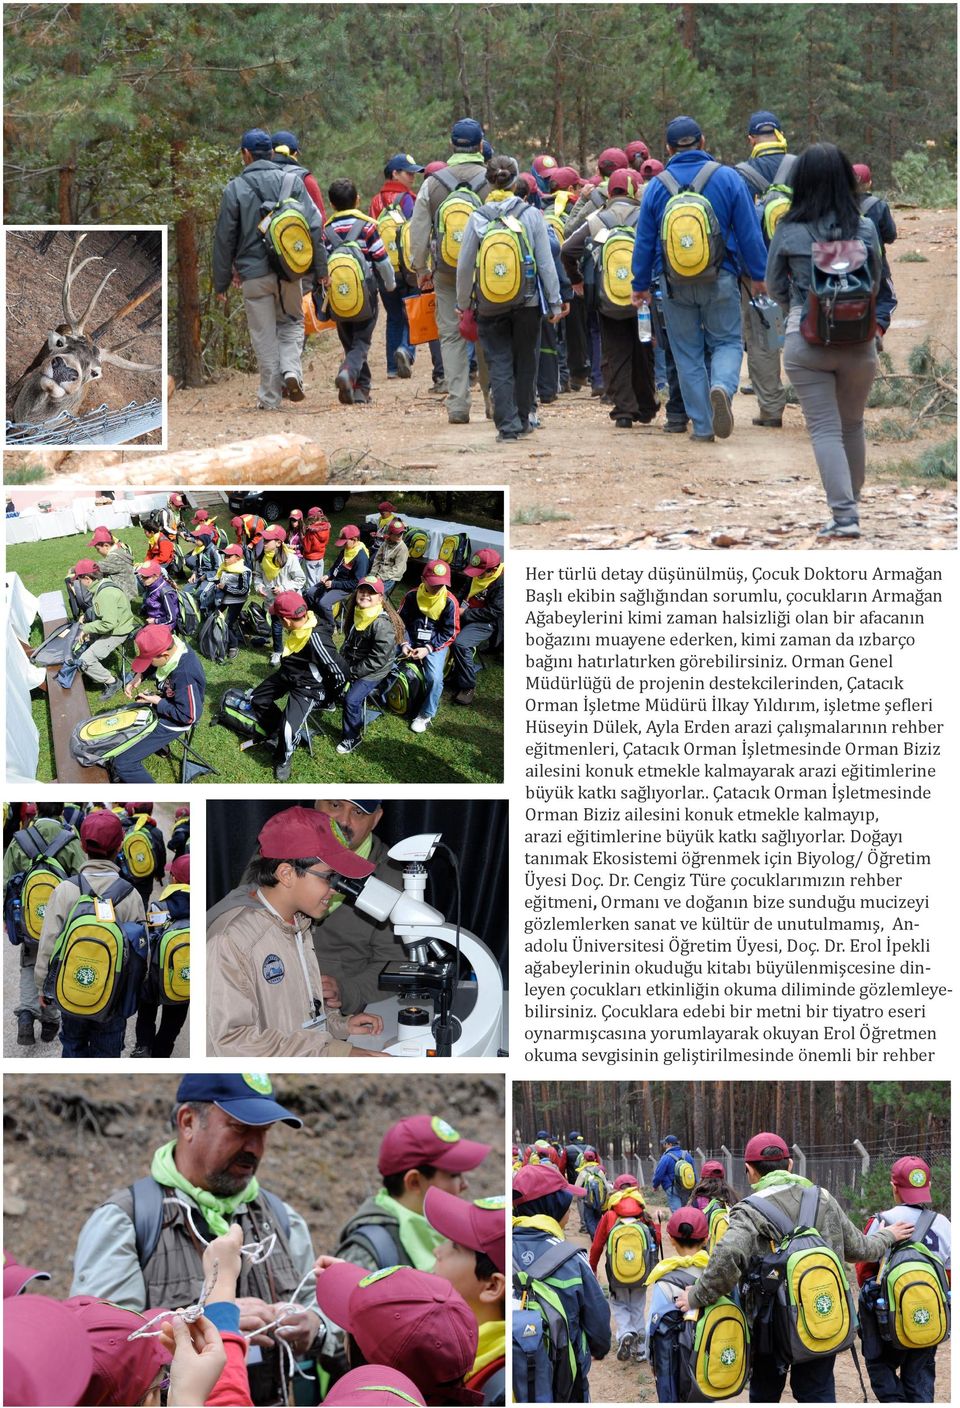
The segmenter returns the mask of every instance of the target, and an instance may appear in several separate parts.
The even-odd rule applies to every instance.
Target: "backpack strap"
[[[288,169],[284,174],[282,179],[278,201],[279,204],[292,197],[294,186],[298,178],[298,172],[294,169]]]
[[[451,193],[461,186],[468,186],[475,194],[479,195],[481,187],[487,184],[486,171],[475,172],[471,177],[460,177],[454,168],[447,167],[439,171],[431,174]]]
[[[793,154],[785,153],[778,166],[771,184],[778,185],[787,183],[797,158]]]
[[[131,1205],[130,1214],[134,1227],[137,1256],[141,1268],[145,1267],[153,1255],[159,1242],[163,1224],[163,1206],[165,1190],[152,1176],[147,1175],[128,1187]],[[260,1188],[259,1199],[269,1211],[271,1216],[282,1232],[285,1240],[289,1240],[290,1222],[288,1211],[284,1203],[277,1195]],[[193,1213],[206,1226],[202,1211],[198,1209]],[[126,1211],[126,1206],[118,1203]]]
[[[932,1230],[937,1214],[932,1210],[929,1209],[921,1214],[915,1226],[913,1240],[917,1242],[924,1242],[926,1236]]]
[[[282,1232],[285,1240],[289,1241],[290,1231],[290,1220],[288,1208],[281,1198],[268,1190],[261,1188],[259,1192],[259,1197]]]
[[[349,1239],[356,1239],[366,1246],[376,1259],[379,1268],[397,1265],[398,1244],[383,1224],[370,1222],[350,1230]]]
[[[771,1197],[767,1198],[756,1195],[750,1195],[742,1201],[761,1213],[767,1222],[771,1223],[781,1238],[790,1236],[796,1224]]]
[[[712,177],[715,172],[720,169],[720,163],[715,161],[711,161],[703,164],[690,184],[690,190],[698,194],[702,193],[704,188]]]
[[[514,1251],[514,1270],[531,1280],[545,1280],[573,1257],[577,1255],[576,1249],[562,1241],[548,1246],[529,1266],[518,1265],[516,1247]]]
[[[24,852],[30,862],[36,860],[44,851],[45,844],[41,835],[33,825],[16,833],[13,840]]]
[[[326,238],[335,250],[346,244],[355,244],[364,227],[365,222],[355,217],[346,233],[342,235],[334,228],[333,223],[324,232]]]
[[[482,1403],[487,1406],[506,1402],[506,1367],[502,1363],[481,1385],[480,1390],[483,1396]]]
[[[799,1225],[809,1228],[815,1228],[821,1197],[821,1189],[815,1185],[803,1191],[799,1213]]]
[[[654,179],[663,185],[671,196],[678,194],[681,188],[674,175],[665,169],[655,174]]]
[[[879,197],[871,194],[867,194],[860,199],[860,211],[862,215],[869,216],[869,212],[881,203]]]
[[[737,164],[734,169],[743,176],[751,187],[756,196],[764,196],[769,184],[749,160]],[[779,167],[777,175],[779,178]]]

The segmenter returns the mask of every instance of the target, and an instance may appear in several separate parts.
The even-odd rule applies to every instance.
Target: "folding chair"
[[[204,761],[192,746],[192,740],[196,725],[194,725],[167,744],[167,749],[174,761],[177,761],[175,750],[176,746],[180,746],[179,771],[179,779],[180,784],[189,783],[205,775],[219,776],[218,770]]]

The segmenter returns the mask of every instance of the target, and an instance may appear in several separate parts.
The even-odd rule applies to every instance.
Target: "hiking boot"
[[[461,691],[454,695],[454,703],[466,707],[472,705],[476,692],[475,688]]]
[[[639,1341],[639,1336],[638,1341],[635,1345],[633,1351],[633,1361],[638,1364],[648,1362],[648,1354],[646,1344]]]
[[[540,404],[545,405],[552,404],[558,399],[556,394],[548,394],[540,397]]]
[[[756,426],[775,428],[782,428],[783,423],[782,416],[761,416],[753,418],[751,423]]]
[[[292,769],[292,759],[288,759],[283,762],[276,765],[274,771],[276,781],[281,782],[285,782],[289,780]]]
[[[349,405],[354,403],[354,391],[351,377],[349,373],[346,369],[342,369],[337,375],[335,379],[335,385],[338,391],[338,399],[341,404]]]
[[[713,428],[716,438],[721,439],[730,438],[734,425],[731,400],[725,389],[719,386],[715,386],[710,388],[710,399],[713,416]]]
[[[133,1049],[130,1054],[130,1059],[139,1059],[152,1057],[152,1051],[150,1047],[138,1044]]]
[[[428,390],[428,394],[443,395],[447,394],[447,386],[445,380],[441,379],[432,383]]]
[[[528,422],[526,425],[522,426],[518,434],[521,437],[525,437],[533,434],[536,427],[534,424]]]
[[[704,436],[694,434],[690,437],[693,442],[704,443],[714,443],[716,438],[715,434],[703,435]]]
[[[571,377],[568,385],[566,389],[571,392],[577,392],[583,389],[586,385],[586,381],[582,379]]]
[[[412,361],[406,347],[399,347],[395,353],[396,375],[401,379],[409,379],[412,374]]]
[[[617,416],[615,419],[615,427],[619,429],[631,429],[633,425],[633,419],[629,416]]]
[[[519,438],[519,433],[510,433],[499,431],[496,438],[498,442],[516,442]]]
[[[832,520],[818,531],[817,538],[856,539],[861,536],[860,526],[858,522],[853,522],[842,524]]]
[[[281,662],[281,652],[277,651],[271,652],[270,663],[273,666],[278,666]]]
[[[372,398],[368,389],[357,387],[354,390],[354,403],[358,405],[370,405]]]
[[[45,1043],[50,1043],[56,1038],[60,1030],[60,1018],[41,1017],[41,1041]]]
[[[353,738],[344,738],[336,745],[336,753],[343,755],[350,753],[360,746],[361,740],[361,736]]]
[[[633,1347],[637,1337],[635,1332],[626,1332],[619,1341],[617,1347],[617,1359],[621,1362],[626,1362],[631,1358]]]
[[[469,412],[452,412],[448,411],[448,423],[453,424],[469,424]]]
[[[419,714],[410,724],[411,731],[418,733],[422,733],[426,731],[431,722],[430,718]]]
[[[591,398],[602,398],[604,394],[604,390],[602,385],[591,385]]]
[[[234,659],[238,656],[239,652],[239,647],[230,647],[227,652],[227,659],[230,660]]]
[[[292,402],[302,402],[305,398],[303,387],[298,377],[294,373],[289,373],[284,376],[283,394]]]
[[[99,696],[100,700],[106,700],[110,698],[117,692],[120,687],[120,681],[115,678],[102,687]]]
[[[670,434],[685,434],[688,427],[688,422],[667,420],[663,427],[663,432]]]
[[[21,1012],[18,1016],[18,1026],[17,1045],[22,1046],[35,1045],[34,1018],[29,1012]]]
[[[741,395],[755,395],[756,393],[753,387],[750,383],[745,383],[739,386],[739,391]]]

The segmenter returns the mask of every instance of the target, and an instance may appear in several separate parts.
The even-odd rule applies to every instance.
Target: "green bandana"
[[[161,682],[178,666],[186,650],[186,645],[175,636],[173,637],[174,652],[169,661],[157,668],[156,679]]]
[[[752,1188],[752,1192],[761,1191],[772,1187],[787,1186],[813,1187],[812,1181],[799,1175],[782,1170],[775,1170],[762,1177]]]
[[[432,1228],[423,1215],[412,1211],[391,1197],[381,1187],[374,1199],[377,1206],[394,1216],[399,1223],[398,1234],[401,1245],[416,1269],[423,1271],[433,1271],[435,1251],[444,1238]]]
[[[155,1150],[150,1172],[153,1178],[162,1186],[177,1188],[193,1200],[200,1209],[211,1231],[218,1236],[228,1233],[233,1215],[238,1207],[252,1201],[258,1196],[260,1186],[254,1176],[243,1190],[233,1197],[221,1198],[204,1189],[194,1187],[179,1170],[174,1161],[175,1139]]]
[[[371,832],[364,840],[354,853],[364,859],[369,859],[373,844],[373,836]],[[337,891],[330,898],[323,918],[326,918],[344,903],[345,897]]]

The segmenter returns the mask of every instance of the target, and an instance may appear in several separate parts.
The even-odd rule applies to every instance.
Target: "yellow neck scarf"
[[[396,515],[391,513],[389,514],[380,515],[378,522],[378,530],[382,532],[385,530],[394,519]]]
[[[298,653],[304,648],[317,624],[316,616],[312,612],[308,612],[302,623],[291,630],[284,628],[284,642],[282,654],[284,657],[288,655]]]
[[[285,563],[286,554],[282,544],[274,551],[264,552],[261,562],[262,571],[267,582],[273,581],[280,573]]]
[[[190,890],[189,884],[175,883],[167,886],[161,893],[160,898],[162,902],[175,893],[182,892],[189,894]]]
[[[364,631],[382,614],[384,607],[383,599],[378,599],[376,603],[372,606],[364,608],[355,603],[353,617],[354,628],[359,631]]]
[[[709,1256],[706,1250],[702,1250],[691,1256],[676,1256],[664,1259],[658,1263],[649,1274],[645,1284],[649,1286],[674,1269],[686,1268],[693,1269],[701,1269],[707,1267]]]
[[[447,599],[448,589],[444,587],[434,593],[430,593],[421,581],[417,591],[417,604],[419,609],[432,620],[437,621],[443,612]]]
[[[481,1323],[478,1328],[478,1345],[477,1354],[469,1377],[478,1373],[490,1364],[505,1357],[505,1321],[495,1320]]]
[[[347,543],[343,549],[342,559],[344,564],[348,564],[353,561],[361,550],[362,545],[359,539]]]
[[[232,557],[223,559],[222,564],[217,573],[217,581],[225,574],[231,574],[236,575],[246,570],[246,565],[243,558]]]
[[[774,136],[759,143],[752,148],[750,156],[757,157],[772,153],[785,153],[787,149],[787,142],[783,134],[777,131]]]
[[[560,1224],[553,1218],[546,1214],[539,1214],[527,1217],[513,1217],[512,1222],[514,1227],[529,1227],[546,1233],[561,1240],[565,1240],[564,1232]]]
[[[471,583],[468,594],[468,599],[483,592],[497,580],[503,573],[504,565],[502,561],[496,568],[485,574],[471,579]]]

